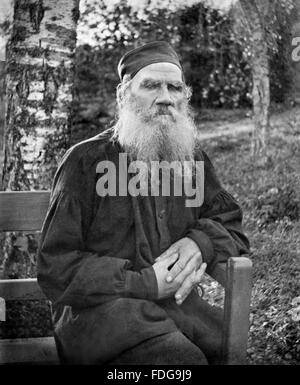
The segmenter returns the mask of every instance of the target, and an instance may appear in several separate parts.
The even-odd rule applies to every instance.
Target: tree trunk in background
[[[5,76],[5,61],[0,61],[0,166],[1,168],[4,160],[4,136],[5,106]],[[0,178],[0,191],[1,189],[1,180]],[[0,174],[1,176],[1,171]]]
[[[5,137],[5,155],[2,176],[2,189],[7,190],[26,190],[42,188],[49,188],[54,170],[59,159],[67,146],[70,126],[70,117],[74,71],[74,58],[76,43],[76,27],[79,14],[79,0],[16,0],[14,10],[14,20],[12,36],[8,43],[6,59],[7,63],[6,92],[7,103]]]
[[[300,1],[295,1],[295,8],[293,13],[294,17],[294,21],[292,25],[291,32],[291,42],[290,53],[292,60],[292,77],[293,81],[292,88],[290,95],[291,99],[298,104],[300,104],[300,45]]]
[[[267,144],[269,128],[270,87],[269,70],[269,60],[268,49],[263,21],[264,17],[263,11],[257,6],[257,2],[254,0],[239,0],[244,14],[244,16],[248,23],[252,46],[252,55],[251,62],[253,85],[252,93],[253,101],[254,125],[254,129],[252,139],[252,154],[259,157],[264,163],[267,159]],[[261,2],[262,5],[268,6],[268,1],[266,0]]]
[[[7,46],[6,61],[6,114],[5,118],[4,163],[2,171],[2,190],[24,190],[47,189],[51,186],[52,178],[58,162],[68,146],[70,126],[70,117],[74,76],[74,62],[76,43],[76,29],[79,12],[79,0],[15,0],[12,34]],[[36,238],[28,234],[8,234],[3,241],[2,255],[0,255],[0,273],[5,278],[17,278],[34,275],[35,270],[35,263],[33,249],[36,249]]]

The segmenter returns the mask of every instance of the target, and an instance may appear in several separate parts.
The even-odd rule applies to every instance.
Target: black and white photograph
[[[158,383],[162,381],[188,383],[194,382],[199,366],[294,366],[300,364],[300,0],[0,0],[0,366],[23,366],[100,366],[102,383]]]

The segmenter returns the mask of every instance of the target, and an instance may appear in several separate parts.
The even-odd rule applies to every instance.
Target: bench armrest
[[[241,364],[246,363],[247,345],[249,326],[250,306],[252,282],[252,261],[247,257],[232,257],[225,263],[218,263],[211,276],[221,284],[225,288],[224,318],[222,336],[222,353],[223,363],[228,364]]]

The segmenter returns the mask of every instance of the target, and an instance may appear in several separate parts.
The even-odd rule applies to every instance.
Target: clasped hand
[[[195,286],[199,284],[205,271],[207,264],[203,262],[201,251],[196,243],[192,239],[185,237],[175,243],[155,260],[153,267],[156,275],[158,286],[158,299],[171,297],[173,294],[177,304],[181,305]]]

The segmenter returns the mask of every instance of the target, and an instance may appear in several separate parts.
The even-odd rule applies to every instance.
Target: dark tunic
[[[48,212],[43,226],[38,258],[38,282],[52,303],[55,335],[62,353],[72,362],[103,363],[130,348],[149,338],[165,334],[178,329],[207,353],[213,355],[207,347],[213,345],[218,348],[220,335],[215,332],[220,316],[217,311],[208,319],[206,313],[206,306],[194,289],[184,303],[179,307],[173,298],[158,301],[157,283],[153,267],[154,260],[174,242],[184,237],[189,237],[197,243],[202,253],[204,261],[208,263],[207,271],[211,272],[218,261],[225,261],[230,257],[235,257],[248,252],[249,242],[241,230],[242,212],[236,200],[222,188],[216,176],[212,165],[206,154],[197,148],[196,159],[204,161],[204,202],[201,207],[185,207],[185,196],[108,196],[102,197],[97,194],[96,185],[99,175],[96,171],[97,164],[104,160],[111,160],[116,166],[118,175],[118,156],[122,150],[119,144],[111,139],[111,131],[107,131],[71,148],[66,154],[55,175]]]

